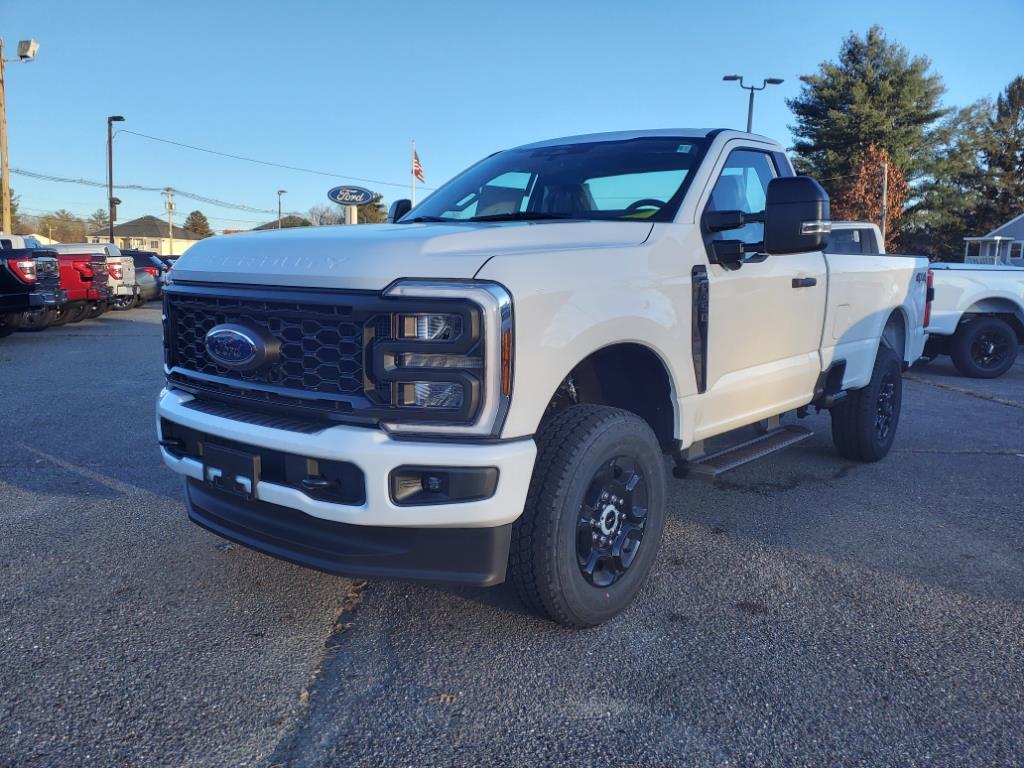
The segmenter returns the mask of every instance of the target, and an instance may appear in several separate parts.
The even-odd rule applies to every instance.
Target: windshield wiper
[[[419,216],[409,219],[403,219],[398,223],[425,223],[448,222],[457,221],[456,219],[434,216],[425,216]]]
[[[537,220],[566,219],[575,218],[569,215],[541,212],[513,212],[469,217],[468,221],[475,222],[498,221]]]

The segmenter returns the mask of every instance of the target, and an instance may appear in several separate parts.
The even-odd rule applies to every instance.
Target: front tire
[[[893,350],[883,344],[879,349],[870,381],[866,387],[851,392],[831,409],[832,436],[834,444],[839,454],[847,459],[864,462],[874,462],[886,457],[893,444],[900,416],[902,399],[902,360]]]
[[[523,515],[513,526],[508,573],[525,605],[537,613],[569,627],[591,627],[606,621],[624,609],[636,596],[653,564],[664,526],[666,485],[664,463],[656,437],[645,421],[628,411],[597,405],[578,405],[567,408],[542,427],[538,439],[538,454]]]
[[[17,321],[18,331],[24,331],[36,332],[47,329],[57,317],[57,310],[54,308],[24,312],[18,317]]]
[[[950,346],[950,355],[955,366],[962,375],[973,378],[996,378],[1007,372],[1015,362],[1019,347],[1016,331],[1007,323],[998,317],[982,317],[962,324],[953,336]]]

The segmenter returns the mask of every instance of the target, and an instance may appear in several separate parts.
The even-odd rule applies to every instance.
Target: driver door
[[[805,404],[811,401],[821,367],[819,354],[828,280],[822,251],[771,256],[755,253],[736,269],[708,262],[708,318],[706,391],[696,420],[697,439],[749,424]],[[764,213],[768,182],[780,174],[772,153],[744,147],[727,152],[702,210],[740,210],[747,214]],[[706,246],[716,239],[739,240],[751,245],[763,241],[763,223],[747,223],[741,228],[705,235]]]

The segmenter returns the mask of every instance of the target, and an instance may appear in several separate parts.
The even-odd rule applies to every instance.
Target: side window
[[[753,150],[734,150],[730,154],[712,191],[707,210],[718,211],[730,211],[737,210],[747,213],[764,213],[767,189],[770,180],[778,175],[770,154]],[[745,243],[756,243],[763,240],[763,223],[748,223],[744,227],[715,234],[714,239],[741,240]]]

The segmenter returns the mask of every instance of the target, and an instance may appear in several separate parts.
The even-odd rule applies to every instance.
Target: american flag
[[[425,183],[424,171],[416,151],[413,151],[412,172],[414,177],[421,183]]]

